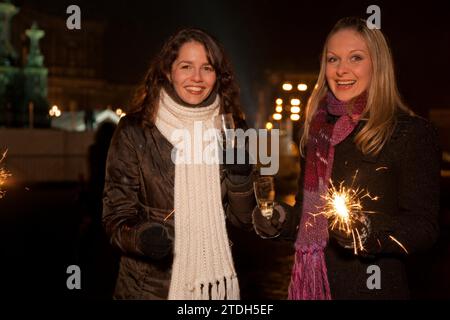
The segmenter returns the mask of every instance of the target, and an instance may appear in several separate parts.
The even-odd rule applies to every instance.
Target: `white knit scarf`
[[[200,164],[186,161],[175,161],[174,207],[175,231],[174,262],[172,268],[172,276],[170,284],[169,299],[174,300],[193,300],[222,299],[235,300],[240,298],[238,282],[229,243],[225,222],[225,214],[222,206],[220,174],[218,161]],[[188,130],[190,134],[192,150],[200,144],[204,145],[208,142],[200,142],[197,136],[194,142],[194,127],[201,125],[204,131],[214,128],[213,117],[219,113],[219,97],[211,105],[204,107],[187,107],[177,104],[162,88],[158,112],[155,124],[161,133],[176,147],[179,143],[177,138],[180,129]]]

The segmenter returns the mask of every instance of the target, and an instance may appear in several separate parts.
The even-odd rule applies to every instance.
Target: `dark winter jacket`
[[[105,181],[104,198],[103,223],[113,245],[119,248],[123,254],[121,258],[120,267],[114,297],[118,299],[167,299],[171,276],[171,270],[173,259],[172,254],[161,260],[156,260],[143,256],[137,245],[140,233],[148,227],[150,223],[156,222],[165,225],[168,229],[170,237],[174,238],[174,216],[170,214],[174,207],[174,184],[175,166],[171,159],[172,145],[160,132],[156,126],[149,125],[141,126],[136,116],[125,116],[121,120],[112,140],[108,156]],[[240,184],[235,184],[221,169],[222,196],[225,213],[228,221],[237,226],[245,228],[251,228],[251,212],[256,204],[254,198],[251,175]]]
[[[357,170],[354,188],[359,187],[369,191],[371,195],[380,197],[375,201],[365,197],[362,202],[364,210],[376,212],[369,214],[371,232],[365,256],[355,256],[353,250],[345,249],[331,239],[325,252],[329,283],[333,299],[405,299],[409,297],[408,283],[405,271],[405,258],[407,254],[401,246],[395,243],[390,236],[399,241],[410,254],[430,248],[436,240],[438,233],[440,162],[441,157],[434,128],[425,119],[410,116],[400,112],[397,117],[397,124],[391,138],[377,156],[364,155],[357,148],[354,142],[355,135],[363,126],[363,122],[342,142],[336,146],[332,178],[335,185],[343,181],[345,186],[350,187]],[[282,232],[281,238],[295,240],[297,236],[297,226],[300,220],[303,184],[303,174],[299,180],[299,192],[296,199],[296,205]],[[375,272],[368,266],[378,266],[381,276],[380,289],[370,289],[367,285],[368,280]],[[373,277],[368,283],[376,284]]]

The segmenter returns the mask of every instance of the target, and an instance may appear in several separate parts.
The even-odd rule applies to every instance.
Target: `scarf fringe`
[[[240,300],[240,294],[239,285],[238,281],[237,276],[230,276],[221,280],[206,282],[200,282],[195,285],[192,289],[192,294],[190,298],[192,300]]]
[[[314,245],[305,250],[296,249],[295,260],[290,283],[288,295],[288,300],[331,300],[330,288],[327,276],[327,270],[323,248]]]

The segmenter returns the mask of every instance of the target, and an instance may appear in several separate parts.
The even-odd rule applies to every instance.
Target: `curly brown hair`
[[[163,46],[161,50],[152,61],[143,81],[136,91],[129,113],[134,113],[138,115],[142,123],[154,124],[157,111],[160,92],[161,88],[170,84],[166,74],[170,74],[173,62],[178,58],[179,51],[183,44],[190,42],[197,42],[203,45],[207,53],[208,61],[213,67],[216,73],[216,85],[220,100],[220,113],[232,113],[234,118],[238,120],[243,120],[244,116],[241,105],[239,95],[239,88],[235,79],[234,72],[221,44],[211,36],[200,29],[186,28],[179,31],[169,38]]]

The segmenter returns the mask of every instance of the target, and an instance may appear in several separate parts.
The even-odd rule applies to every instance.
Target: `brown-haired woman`
[[[404,261],[406,255],[429,248],[437,238],[438,230],[437,218],[439,201],[440,153],[434,128],[425,120],[413,114],[403,103],[398,92],[390,50],[381,30],[367,28],[366,21],[358,18],[344,18],[338,22],[327,37],[322,54],[321,66],[317,84],[306,109],[301,144],[302,156],[302,171],[295,208],[284,225],[275,227],[263,219],[258,219],[257,227],[264,230],[265,234],[274,235],[281,232],[280,237],[292,239],[295,243],[296,252],[289,293],[289,299],[404,299],[409,297]],[[329,215],[322,213],[329,203],[331,209],[340,203],[348,206],[341,211],[348,214],[349,199],[332,192],[332,183],[339,192],[341,186],[347,190],[365,190],[354,200],[360,200],[362,208],[353,211],[349,230],[342,228]],[[325,201],[327,194],[331,195],[329,202]],[[367,192],[372,196],[363,196]]]
[[[114,298],[121,299],[239,299],[239,287],[226,227],[226,218],[234,225],[247,228],[251,225],[251,212],[255,205],[252,183],[253,166],[249,164],[220,166],[218,162],[204,162],[180,161],[178,134],[187,132],[193,149],[199,146],[202,151],[206,142],[195,138],[198,124],[205,131],[214,127],[213,119],[220,113],[232,113],[237,127],[244,128],[245,123],[239,100],[238,88],[230,65],[221,46],[209,34],[197,29],[183,29],[170,38],[152,62],[141,87],[137,91],[132,110],[121,120],[113,138],[108,156],[104,194],[103,222],[112,242],[123,252]],[[190,156],[192,151],[188,149],[184,155]]]

